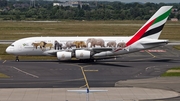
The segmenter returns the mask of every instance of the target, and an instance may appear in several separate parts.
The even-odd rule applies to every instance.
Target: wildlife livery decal
[[[103,47],[111,48],[116,49],[116,48],[121,49],[122,49],[126,46],[125,42],[119,41],[121,42],[111,41],[106,41],[101,38],[89,38],[85,41],[79,40],[70,41],[62,42],[59,40],[54,40],[54,42],[49,42],[42,40],[44,41],[40,41],[32,42],[31,46],[32,45],[34,47],[33,50],[36,49],[41,49],[42,51],[54,49],[55,50],[61,50],[76,49],[90,48]]]

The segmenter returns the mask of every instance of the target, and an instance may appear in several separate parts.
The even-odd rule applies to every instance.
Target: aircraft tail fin
[[[144,37],[151,39],[158,39],[161,33],[166,21],[167,21],[169,15],[171,11],[172,6],[162,6],[147,22],[138,30],[126,44],[126,46],[128,46],[132,44],[142,38],[146,38]]]

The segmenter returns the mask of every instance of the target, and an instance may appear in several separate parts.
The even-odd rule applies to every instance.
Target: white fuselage
[[[16,41],[9,46],[6,50],[7,53],[12,54],[17,56],[24,55],[36,55],[40,56],[45,55],[49,55],[56,56],[56,53],[57,52],[73,52],[73,50],[86,50],[90,51],[98,49],[102,51],[95,53],[93,53],[91,57],[102,57],[115,55],[119,55],[137,51],[144,49],[156,47],[160,45],[164,45],[164,43],[157,44],[143,45],[142,46],[141,42],[148,42],[152,40],[143,38],[139,40],[131,45],[126,47],[118,46],[118,44],[127,43],[127,41],[129,41],[131,37],[111,37],[107,36],[109,37],[34,37],[24,38]],[[42,42],[42,41],[46,43],[46,45],[48,44],[52,44],[52,46],[48,47],[37,45],[39,46],[35,46],[35,44]],[[94,39],[101,40],[96,42],[99,44],[92,45],[96,41],[92,40],[90,41],[92,42],[86,41],[89,39]],[[81,46],[77,46],[75,45],[77,41],[83,43],[85,47]],[[55,41],[56,41],[61,44],[61,48],[55,47]],[[73,44],[71,47],[68,47],[68,42],[74,43]],[[115,42],[116,45],[109,45],[110,42]],[[103,46],[100,44],[99,43],[103,40],[104,44],[104,46]],[[109,50],[105,51],[106,48],[110,48],[113,50]],[[55,54],[48,54],[50,53],[55,53]],[[75,54],[74,52],[73,54]]]

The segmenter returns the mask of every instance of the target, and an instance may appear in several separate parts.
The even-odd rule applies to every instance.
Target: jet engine
[[[71,52],[67,52],[63,51],[65,52],[57,52],[57,58],[60,60],[71,60],[72,54]]]
[[[90,53],[92,52],[85,50],[76,50],[75,53],[76,58],[79,59],[90,59]]]

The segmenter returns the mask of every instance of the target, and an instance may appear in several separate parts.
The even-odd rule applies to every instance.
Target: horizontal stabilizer
[[[144,45],[159,44],[164,43],[168,44],[166,43],[168,43],[168,40],[152,40],[150,41],[142,41],[141,44]]]
[[[171,41],[167,43],[169,44],[167,45],[180,45],[180,41]]]

